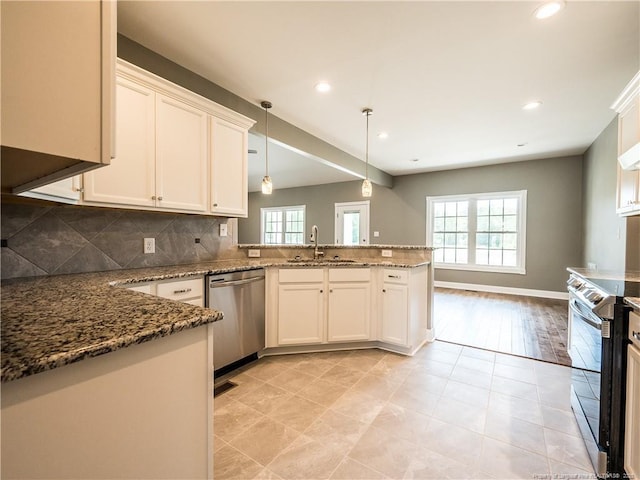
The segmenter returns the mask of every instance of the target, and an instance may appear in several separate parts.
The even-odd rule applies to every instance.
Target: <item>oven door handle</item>
[[[576,300],[573,298],[569,304],[570,309],[576,314],[585,322],[591,326],[599,330],[602,330],[602,322],[596,322],[589,318],[581,311],[579,309],[576,305]]]

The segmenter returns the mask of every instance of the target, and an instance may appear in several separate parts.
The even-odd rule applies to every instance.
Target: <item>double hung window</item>
[[[261,242],[264,244],[304,244],[305,220],[305,205],[300,206],[275,207],[267,208],[261,208]]]
[[[427,197],[427,240],[435,249],[433,257],[436,267],[443,268],[525,274],[526,204],[526,191]]]

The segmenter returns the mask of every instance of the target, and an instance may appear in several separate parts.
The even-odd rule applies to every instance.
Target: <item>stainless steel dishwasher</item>
[[[222,311],[224,315],[223,319],[213,324],[214,336],[214,362],[215,376],[222,375],[257,358],[257,353],[265,347],[265,292],[264,269],[246,271],[212,275],[207,276],[207,291],[206,306]]]

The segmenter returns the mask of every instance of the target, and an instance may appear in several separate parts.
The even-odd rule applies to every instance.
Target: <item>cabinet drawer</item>
[[[407,284],[409,276],[408,275],[409,271],[402,269],[383,269],[383,281],[386,283],[390,283]]]
[[[329,270],[329,282],[356,282],[361,281],[363,282],[370,281],[370,268],[333,268]]]
[[[279,269],[279,283],[302,283],[323,282],[324,278],[324,268],[318,268],[316,269],[312,268],[306,269],[294,268],[289,269]]]
[[[180,300],[188,298],[199,297],[203,297],[204,285],[204,281],[202,277],[190,279],[164,282],[157,284],[156,296],[176,300]]]

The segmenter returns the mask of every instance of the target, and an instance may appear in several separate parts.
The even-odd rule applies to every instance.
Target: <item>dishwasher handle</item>
[[[242,285],[264,280],[264,276],[259,276],[255,277],[250,277],[245,279],[228,281],[223,279],[216,280],[210,279],[209,288],[217,288]]]

